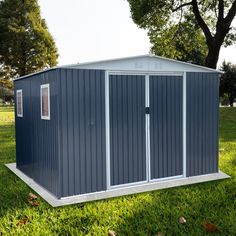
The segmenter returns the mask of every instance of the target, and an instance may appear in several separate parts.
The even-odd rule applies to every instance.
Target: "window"
[[[50,120],[50,89],[49,84],[43,84],[45,85],[41,85],[40,91],[41,107],[41,119]]]
[[[16,91],[17,99],[17,117],[23,117],[23,103],[22,94],[22,90],[18,90]]]

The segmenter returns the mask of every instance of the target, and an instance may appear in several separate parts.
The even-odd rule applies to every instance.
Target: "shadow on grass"
[[[14,110],[14,106],[0,105],[0,111],[3,112],[13,112]]]
[[[234,156],[233,157],[231,161],[231,165],[234,167],[236,167],[236,155]]]
[[[4,216],[8,211],[20,209],[25,208],[27,203],[27,196],[29,189],[25,184],[6,167],[5,164],[15,162],[15,141],[14,124],[0,124],[0,134],[1,138],[0,143],[0,217]]]
[[[1,193],[0,196],[0,203],[1,201],[0,208],[0,217],[4,215],[7,211],[12,210],[21,209],[25,207],[26,207],[27,201],[27,193],[29,192],[29,188],[26,186],[24,184],[21,180],[7,169],[8,168],[0,164],[0,177],[1,175],[0,184]]]
[[[157,191],[150,193],[151,197],[151,201],[141,202],[132,208],[132,213],[129,214],[130,216],[122,218],[115,230],[118,235],[158,235],[159,231],[163,235],[205,235],[205,231],[202,226],[203,221],[210,221],[218,226],[219,232],[213,235],[234,235],[236,228],[234,217],[236,213],[234,209],[234,197],[229,194],[233,193],[236,189],[235,185],[233,188],[229,180],[225,180],[221,181],[218,181],[190,186],[164,190],[160,192]],[[187,220],[187,224],[180,224],[178,220],[180,216],[184,216]],[[233,214],[229,214],[230,210],[235,212]]]
[[[236,141],[236,122],[235,124],[236,118],[236,107],[232,108],[220,108],[220,114],[219,135],[220,141],[225,142],[229,142],[227,141],[233,142],[231,141]]]
[[[52,210],[56,210],[57,208],[54,209],[44,200],[36,193],[35,193],[38,197],[37,200],[40,204],[40,206],[38,207],[31,206],[29,202],[28,201],[28,196],[30,192],[34,193],[34,191],[27,185],[18,177],[13,173],[5,166],[0,165],[0,177],[1,175],[0,184],[0,219],[6,215],[15,217],[19,214],[22,214],[22,212],[26,212],[30,217],[34,211],[37,212],[41,209],[43,209],[47,210],[48,208]]]
[[[220,142],[224,143],[229,142],[236,142],[236,129],[235,131],[233,130],[223,130],[225,131],[220,131],[219,136]]]

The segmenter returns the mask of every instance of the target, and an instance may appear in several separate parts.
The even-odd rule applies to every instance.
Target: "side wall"
[[[14,81],[15,89],[15,94],[17,89],[22,89],[23,93],[23,117],[17,117],[15,110],[16,135],[16,156],[17,168],[32,178],[41,185],[57,196],[60,196],[59,172],[58,143],[58,125],[57,92],[57,73],[55,69],[51,71],[45,72],[22,79]],[[40,99],[40,85],[50,83],[50,106],[51,120],[41,120]]]
[[[59,102],[59,120],[61,129],[60,142],[61,163],[62,183],[62,197],[106,190],[106,164],[105,141],[105,71],[97,70],[59,69],[58,71],[60,93]]]
[[[219,73],[187,73],[186,77],[187,95],[187,126],[186,141],[187,147],[186,154],[187,176],[192,176],[205,174],[218,172],[218,127],[219,93]]]

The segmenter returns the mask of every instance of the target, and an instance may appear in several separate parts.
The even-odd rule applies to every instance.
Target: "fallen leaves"
[[[185,224],[186,223],[186,219],[182,216],[180,217],[179,218],[179,223],[181,224]]]
[[[202,223],[202,225],[207,232],[209,233],[213,233],[219,231],[218,227],[214,224],[210,222],[206,221]]]
[[[160,232],[158,232],[157,236],[162,236],[164,235]]]
[[[36,207],[40,205],[40,203],[36,201],[32,201],[28,200],[29,204],[32,206]]]
[[[115,232],[111,230],[108,231],[108,236],[116,236]]]
[[[219,230],[218,226],[208,221],[204,221],[202,224],[203,228],[209,233],[211,233],[218,232]],[[186,219],[182,216],[178,218],[180,219],[178,220],[180,224],[186,224],[187,220],[186,222]]]
[[[24,225],[29,222],[29,218],[26,216],[23,217],[18,221],[16,225],[19,226]]]
[[[37,199],[37,196],[34,194],[30,192],[28,196],[29,201],[30,200],[34,200]]]
[[[33,193],[29,193],[28,196],[28,201],[31,206],[38,207],[40,204],[37,200],[38,197],[34,194]]]

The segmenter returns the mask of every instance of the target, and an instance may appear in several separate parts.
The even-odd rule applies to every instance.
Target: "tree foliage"
[[[9,67],[2,65],[0,65],[0,87],[2,87],[13,90],[13,82],[11,78],[11,69]]]
[[[45,20],[40,17],[40,9],[37,0],[2,0],[0,3],[0,50],[1,78],[7,79],[18,76],[22,76],[48,67],[55,66],[57,62],[58,55],[54,40],[48,30]]]
[[[177,24],[173,24],[163,28],[157,33],[156,28],[149,29],[148,33],[150,41],[152,45],[151,50],[152,53],[166,57],[193,63],[201,65],[205,65],[205,58],[207,54],[207,47],[205,43],[205,39],[201,31],[192,20],[185,20]]]
[[[228,97],[230,105],[232,108],[235,98],[236,100],[236,65],[230,64],[232,63],[227,63],[224,61],[222,66],[221,69],[225,73],[221,76],[220,81],[220,96],[222,97],[226,95]]]
[[[221,46],[228,46],[234,43],[236,39],[235,29],[231,25],[236,13],[236,0],[207,0],[203,1],[191,0],[127,0],[130,6],[132,18],[136,24],[142,28],[147,29],[150,40],[153,46],[152,51],[157,54],[174,58],[175,59],[189,60],[202,64],[202,58],[204,58],[204,63],[207,67],[216,68],[217,63]]]

